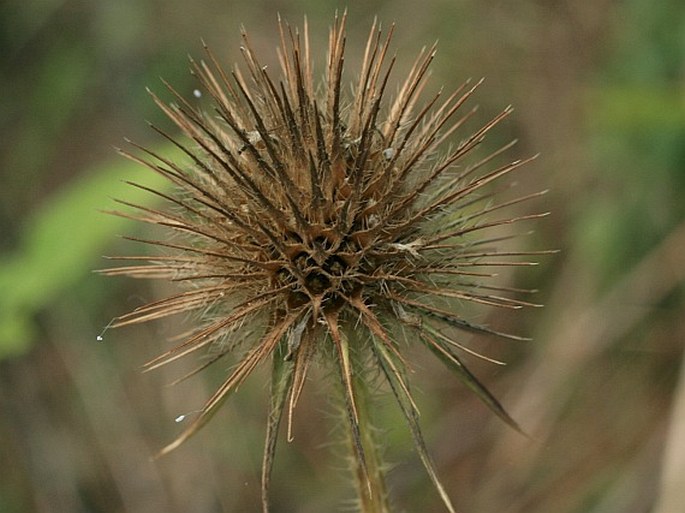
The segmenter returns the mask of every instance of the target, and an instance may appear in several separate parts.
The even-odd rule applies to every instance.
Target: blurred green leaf
[[[685,98],[679,88],[666,89],[661,86],[627,85],[622,87],[603,88],[595,92],[591,103],[593,107],[593,119],[602,127],[626,130],[648,130],[681,127],[685,121]]]
[[[124,159],[120,159],[84,175],[46,201],[24,227],[21,247],[13,254],[0,257],[0,318],[0,359],[26,351],[35,339],[31,319],[36,312],[56,299],[71,286],[87,275],[95,265],[103,249],[118,233],[125,232],[132,221],[99,212],[111,206],[111,197],[121,198],[137,204],[149,204],[155,200],[155,196],[125,184],[123,180],[132,180],[148,187],[161,188],[168,183],[160,176]],[[172,158],[178,156],[167,150],[166,155]]]
[[[685,185],[682,172],[683,142],[685,135],[685,99],[676,87],[662,84],[623,84],[602,87],[591,93],[589,104],[591,144],[600,173],[597,178],[599,186],[580,199],[575,226],[575,244],[581,251],[586,261],[591,262],[601,279],[599,289],[606,287],[636,263],[681,221],[683,213],[682,196]]]

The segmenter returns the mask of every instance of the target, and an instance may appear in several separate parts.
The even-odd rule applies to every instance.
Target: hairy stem
[[[356,457],[352,458],[354,475],[359,499],[360,513],[391,513],[385,479],[385,466],[382,459],[382,448],[379,443],[378,434],[372,425],[371,402],[369,385],[363,375],[364,365],[359,355],[355,355],[352,359],[352,380],[359,417],[359,431],[364,452],[365,460],[364,464]],[[348,428],[348,437],[350,450],[354,455],[355,451],[352,430]]]

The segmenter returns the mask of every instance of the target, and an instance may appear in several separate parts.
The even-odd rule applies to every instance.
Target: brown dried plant
[[[403,413],[421,459],[449,512],[454,510],[429,458],[407,376],[406,340],[411,339],[429,349],[493,411],[512,427],[517,425],[463,363],[462,353],[478,354],[454,338],[458,331],[522,340],[466,319],[460,307],[466,302],[516,310],[533,304],[510,297],[520,291],[488,284],[490,267],[533,265],[528,256],[545,252],[503,252],[492,247],[503,236],[482,237],[490,229],[537,218],[545,214],[493,218],[499,211],[543,193],[497,202],[487,187],[533,160],[517,160],[491,170],[487,167],[514,143],[465,164],[465,159],[511,111],[509,107],[452,147],[447,143],[472,117],[476,108],[462,108],[480,84],[467,82],[445,98],[441,92],[419,104],[436,47],[420,52],[391,102],[386,100],[396,57],[388,55],[393,27],[386,35],[373,23],[351,99],[344,92],[345,15],[336,18],[330,32],[324,81],[315,82],[306,23],[303,35],[279,20],[281,78],[276,82],[255,55],[245,32],[241,49],[247,71],[225,71],[207,48],[207,61],[191,61],[192,70],[212,108],[208,113],[196,99],[188,100],[167,84],[177,103],[168,105],[151,93],[156,103],[187,137],[187,143],[152,127],[186,154],[191,163],[187,167],[132,143],[144,156],[120,150],[122,154],[170,180],[178,192],[167,193],[130,183],[160,198],[169,208],[159,209],[119,202],[138,211],[114,213],[168,228],[176,236],[163,240],[131,239],[166,250],[165,255],[112,257],[134,264],[105,270],[106,274],[176,281],[187,285],[186,291],[141,307],[116,319],[114,326],[125,326],[192,311],[198,312],[198,327],[181,343],[145,364],[150,370],[208,348],[211,355],[192,375],[228,354],[239,354],[233,369],[186,430],[160,453],[168,453],[198,431],[257,366],[270,359],[272,386],[262,473],[263,508],[268,511],[268,489],[279,424],[285,411],[290,439],[292,416],[314,359],[327,359],[337,370],[350,437],[361,511],[389,511],[383,469],[365,411],[370,367],[382,377]]]

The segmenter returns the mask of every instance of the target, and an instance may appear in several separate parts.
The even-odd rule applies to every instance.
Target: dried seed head
[[[218,344],[227,339],[244,340],[244,351],[233,371],[179,438],[161,452],[169,452],[198,430],[259,363],[271,357],[274,367],[272,404],[265,457],[264,490],[268,485],[277,427],[283,409],[291,418],[313,357],[329,345],[345,391],[346,405],[361,468],[365,468],[350,349],[371,356],[390,387],[408,421],[422,459],[448,508],[453,509],[433,470],[419,431],[416,408],[405,377],[406,362],[396,338],[400,325],[459,375],[499,417],[516,426],[500,405],[464,366],[458,351],[475,353],[452,338],[456,330],[519,339],[464,319],[458,303],[471,302],[514,310],[532,304],[509,297],[512,290],[486,284],[488,266],[533,265],[515,258],[536,253],[497,252],[479,234],[491,228],[537,218],[544,214],[490,220],[490,214],[536,195],[500,203],[484,201],[486,188],[532,160],[517,160],[487,171],[489,163],[510,145],[467,165],[463,161],[484,139],[487,133],[511,112],[510,107],[462,140],[455,148],[443,148],[447,140],[472,117],[474,110],[462,107],[481,83],[466,83],[445,99],[440,92],[423,104],[419,103],[435,48],[420,53],[393,99],[387,93],[395,58],[388,55],[392,29],[385,35],[373,25],[351,101],[342,94],[345,15],[336,19],[330,33],[324,83],[314,82],[308,37],[279,22],[281,78],[276,81],[259,61],[244,32],[242,51],[247,72],[224,70],[207,48],[207,61],[190,61],[199,85],[192,96],[212,100],[209,113],[167,86],[178,102],[169,106],[151,93],[158,105],[190,141],[182,142],[152,127],[187,154],[192,164],[185,168],[145,148],[138,147],[147,157],[122,152],[170,180],[180,192],[172,195],[147,189],[168,203],[166,211],[127,204],[140,212],[137,219],[166,227],[182,236],[167,240],[139,240],[168,250],[164,256],[120,257],[145,263],[106,270],[106,274],[182,281],[190,286],[186,291],[142,307],[117,319],[115,326],[130,325],[196,309],[201,315],[201,325],[181,343],[146,364],[150,370],[202,349],[215,347],[214,357],[197,371],[237,348],[238,342]]]

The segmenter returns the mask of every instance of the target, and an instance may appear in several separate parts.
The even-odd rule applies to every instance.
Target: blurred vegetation
[[[504,371],[474,362],[474,367],[532,436],[530,442],[500,425],[434,362],[417,354],[423,423],[444,482],[460,511],[603,513],[649,512],[678,513],[665,507],[685,484],[664,462],[685,461],[670,440],[685,427],[685,411],[671,407],[685,394],[679,379],[685,327],[683,288],[685,241],[685,4],[677,0],[546,1],[348,1],[350,18],[348,52],[351,70],[374,14],[386,23],[397,21],[397,54],[409,61],[421,46],[440,40],[432,84],[454,88],[468,76],[488,77],[477,98],[486,113],[512,103],[517,109],[502,138],[520,138],[519,152],[543,155],[519,180],[524,190],[553,189],[537,206],[554,214],[521,244],[563,249],[533,272],[516,274],[511,280],[537,289],[548,308],[490,320],[510,331],[535,335],[534,343],[508,346],[481,339],[472,342],[511,363]],[[158,177],[114,155],[125,136],[151,147],[162,143],[146,130],[145,119],[165,125],[144,87],[161,91],[160,75],[186,93],[193,89],[185,55],[199,54],[201,37],[227,62],[238,61],[239,24],[245,24],[261,53],[272,54],[277,11],[298,26],[306,13],[315,39],[323,42],[337,2],[240,0],[91,2],[84,0],[7,0],[0,5],[0,133],[0,462],[0,512],[202,512],[257,511],[266,392],[254,379],[204,433],[169,457],[153,463],[147,458],[175,432],[174,417],[199,407],[209,388],[201,379],[169,389],[162,386],[185,369],[141,375],[137,368],[181,328],[173,323],[106,333],[104,345],[94,341],[111,318],[163,293],[162,289],[132,280],[104,279],[90,271],[107,265],[99,256],[126,251],[118,236],[142,229],[98,211],[114,207],[111,196],[146,202],[124,179],[153,184]],[[274,511],[320,512],[343,508],[349,491],[327,434],[336,420],[321,413],[331,410],[325,395],[306,390],[296,427],[296,442],[280,447],[274,478]],[[439,504],[402,428],[389,427],[392,491],[400,511],[439,511]],[[391,407],[378,412],[380,426],[402,426]]]

